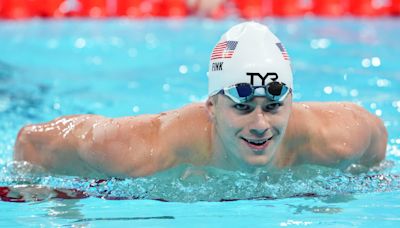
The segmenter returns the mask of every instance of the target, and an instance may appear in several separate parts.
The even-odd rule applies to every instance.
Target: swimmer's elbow
[[[365,165],[370,167],[378,164],[385,159],[388,139],[388,133],[384,125],[383,121],[376,117],[375,122],[371,136],[370,144],[367,150],[366,150],[362,159],[362,163]]]
[[[382,120],[378,119],[377,129],[378,127],[378,129],[375,136],[375,140],[377,141],[374,143],[378,145],[376,145],[377,155],[377,162],[379,162],[385,159],[387,147],[388,139],[388,133],[386,128]]]
[[[52,161],[54,157],[53,149],[50,145],[57,143],[57,138],[51,135],[41,131],[37,131],[38,125],[29,125],[22,128],[19,132],[17,136],[16,142],[14,146],[14,160],[21,161],[26,161],[32,164],[37,165],[44,167],[50,166]]]
[[[31,124],[30,126],[26,126],[21,129],[18,134],[14,148],[14,159],[18,161],[27,161],[35,164],[40,163],[35,145],[33,143],[32,137]]]

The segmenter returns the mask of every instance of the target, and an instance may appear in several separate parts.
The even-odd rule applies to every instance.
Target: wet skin
[[[252,172],[258,169],[278,169],[303,164],[314,164],[345,169],[354,163],[369,167],[377,164],[385,158],[387,133],[382,121],[359,106],[349,103],[324,103],[318,102],[292,103],[290,94],[282,103],[272,102],[263,97],[257,97],[244,104],[236,104],[222,94],[216,98],[211,98],[205,103],[191,104],[180,109],[154,115],[143,115],[135,117],[124,117],[112,119],[94,115],[81,115],[62,117],[47,123],[26,126],[19,132],[15,147],[15,160],[23,160],[41,166],[48,171],[59,174],[95,177],[135,177],[149,175],[185,163],[190,163],[196,166],[213,166],[225,169]]]

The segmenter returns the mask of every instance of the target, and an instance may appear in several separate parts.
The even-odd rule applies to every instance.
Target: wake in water
[[[211,201],[254,200],[287,198],[292,197],[322,197],[336,195],[395,191],[400,189],[400,175],[388,172],[395,162],[385,161],[380,166],[363,173],[357,174],[319,166],[304,166],[273,172],[261,172],[254,174],[228,171],[207,167],[202,168],[185,165],[149,177],[121,179],[113,178],[106,180],[87,179],[83,178],[62,176],[54,176],[38,171],[38,168],[23,162],[18,163],[12,162],[2,168],[0,182],[0,196],[3,201],[19,202],[45,200],[53,198],[71,199],[76,198],[97,197],[107,199],[147,199],[182,202]]]

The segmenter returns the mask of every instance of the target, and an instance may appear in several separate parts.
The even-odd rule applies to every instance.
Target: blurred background
[[[215,19],[221,19],[235,15],[243,18],[250,19],[262,18],[267,16],[290,17],[300,17],[306,15],[312,15],[334,17],[344,16],[348,15],[365,17],[392,16],[398,16],[400,13],[400,0],[0,0],[0,17],[4,19],[28,19],[34,17],[54,18],[73,17],[89,17],[93,18],[116,17],[128,17],[134,19],[143,19],[153,17],[169,17],[182,18],[193,15],[209,17]]]

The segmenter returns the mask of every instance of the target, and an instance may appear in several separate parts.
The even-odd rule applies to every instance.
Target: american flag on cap
[[[233,55],[238,43],[238,41],[225,41],[217,44],[213,50],[211,56],[211,60],[217,59],[232,58]]]
[[[278,47],[282,54],[284,59],[286,60],[290,60],[290,58],[285,48],[282,43],[276,43],[277,47]]]

